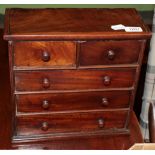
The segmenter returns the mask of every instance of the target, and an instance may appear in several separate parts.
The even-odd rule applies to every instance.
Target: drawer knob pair
[[[98,124],[99,128],[103,128],[104,126],[104,119],[103,118],[99,118],[98,120]],[[47,122],[43,122],[42,125],[41,129],[44,131],[47,131],[49,128],[49,126]]]
[[[47,78],[43,78],[43,80],[42,84],[43,88],[49,88],[50,86],[50,80]]]
[[[109,50],[107,55],[109,60],[113,60],[115,57],[115,52],[113,50]]]
[[[105,123],[104,124],[104,119],[103,118],[99,118],[98,120],[98,124],[99,128],[103,128]]]
[[[42,108],[46,110],[47,109],[49,108],[49,101],[47,100],[43,100],[42,104]]]
[[[41,128],[43,131],[47,131],[49,128],[48,123],[47,122],[43,122]]]
[[[110,85],[111,81],[111,78],[108,76],[104,76],[103,81],[105,86],[106,86]]]
[[[48,51],[43,51],[42,54],[42,61],[47,62],[49,61],[51,57]]]

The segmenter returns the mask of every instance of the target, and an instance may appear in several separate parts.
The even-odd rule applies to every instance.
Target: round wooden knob
[[[48,51],[43,51],[42,54],[42,59],[44,62],[48,62],[50,59],[50,55]]]
[[[109,76],[105,76],[104,79],[104,85],[106,86],[110,85],[111,81],[111,78]]]
[[[115,56],[115,52],[113,50],[109,50],[108,53],[108,58],[109,60],[113,60]]]
[[[48,123],[47,122],[43,122],[42,125],[41,129],[44,131],[47,131],[48,129]]]
[[[42,105],[43,109],[48,109],[49,107],[49,101],[45,100],[42,102]]]
[[[109,102],[107,98],[102,98],[102,105],[104,106],[108,106]]]
[[[104,119],[103,118],[99,118],[98,120],[98,124],[99,128],[103,128],[104,126]]]
[[[49,88],[50,86],[50,82],[48,78],[43,78],[43,84],[42,82],[43,88]]]

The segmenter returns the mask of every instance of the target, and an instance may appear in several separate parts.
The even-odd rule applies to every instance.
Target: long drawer
[[[97,89],[118,88],[127,87],[131,87],[133,86],[134,78],[135,80],[136,69],[130,68],[119,68],[115,69],[110,69],[90,70],[63,70],[43,71],[37,71],[17,72],[15,74],[15,87],[16,91],[31,91],[58,90],[80,90]]]
[[[16,95],[17,112],[54,112],[65,111],[92,110],[99,110],[106,109],[129,108],[130,97],[131,91],[104,91],[100,92],[91,92],[71,93],[58,93],[38,94],[34,94]]]
[[[99,112],[79,113],[74,113],[66,114],[62,113],[58,114],[35,115],[17,116],[16,123],[16,130],[17,136],[29,136],[43,134],[58,133],[79,132],[84,131],[82,132],[95,131],[99,131],[107,129],[120,129],[125,127],[126,119],[129,111],[125,111],[121,110],[123,111],[109,111]]]

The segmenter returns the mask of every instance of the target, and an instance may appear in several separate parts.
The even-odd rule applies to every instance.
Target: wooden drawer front
[[[79,110],[87,110],[116,108],[128,108],[129,106],[130,94],[132,93],[129,91],[109,91],[105,92],[93,92],[73,93],[63,93],[55,94],[57,93],[49,94],[33,94],[35,95],[30,94],[24,95],[16,95],[17,111],[20,112],[44,112],[48,111],[53,112],[60,111]]]
[[[35,42],[19,42],[15,43],[14,48],[14,65],[18,67],[48,67],[67,66],[75,66],[76,54],[76,44],[73,42],[63,41],[65,42],[61,42],[53,41],[55,42],[50,41],[44,42],[43,41],[37,42],[33,41]]]
[[[91,42],[82,43],[81,46],[80,55],[79,53],[80,64],[81,66],[94,65],[109,65],[120,64],[124,64],[137,63],[142,43],[141,41],[135,41],[137,40],[131,41],[133,40],[129,41],[129,40],[127,41],[105,41]]]
[[[35,142],[22,143],[20,142],[13,143],[13,148],[10,149],[27,150],[115,150],[113,149],[122,150],[127,150],[135,143],[132,139],[132,141],[128,138],[131,137],[127,134],[118,134],[106,135],[102,134],[100,135],[82,136],[65,137],[48,139]],[[142,140],[137,138],[137,140],[136,142],[140,143],[144,142]],[[138,133],[138,135],[140,134],[142,133]],[[139,132],[141,131],[139,130],[138,130]],[[136,135],[135,135],[135,136],[139,137]]]
[[[62,114],[44,115],[36,115],[18,116],[17,119],[17,135],[33,135],[44,134],[55,133],[70,132],[91,131],[95,131],[107,129],[112,128],[124,128],[128,112],[126,111],[104,111],[106,112],[101,112],[81,113],[68,114],[60,113]]]
[[[93,89],[114,88],[125,87],[129,87],[133,86],[133,83],[135,75],[135,69],[114,69],[112,70],[61,70],[38,72],[40,71],[28,72],[16,72],[15,78],[15,82],[16,90],[19,91],[34,91],[53,90],[76,90]]]

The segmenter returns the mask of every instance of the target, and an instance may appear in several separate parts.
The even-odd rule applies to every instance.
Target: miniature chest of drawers
[[[12,146],[16,148],[62,149],[102,149],[102,136],[121,135],[130,135],[129,125],[139,76],[146,40],[150,38],[151,34],[141,19],[136,10],[132,9],[7,9],[5,19],[5,28],[4,39],[8,40],[10,69],[11,89],[12,101],[10,105],[12,108]],[[142,32],[127,32],[123,29],[119,30],[113,30],[110,26],[121,24],[128,26],[141,27]],[[40,144],[46,141],[46,145]]]

